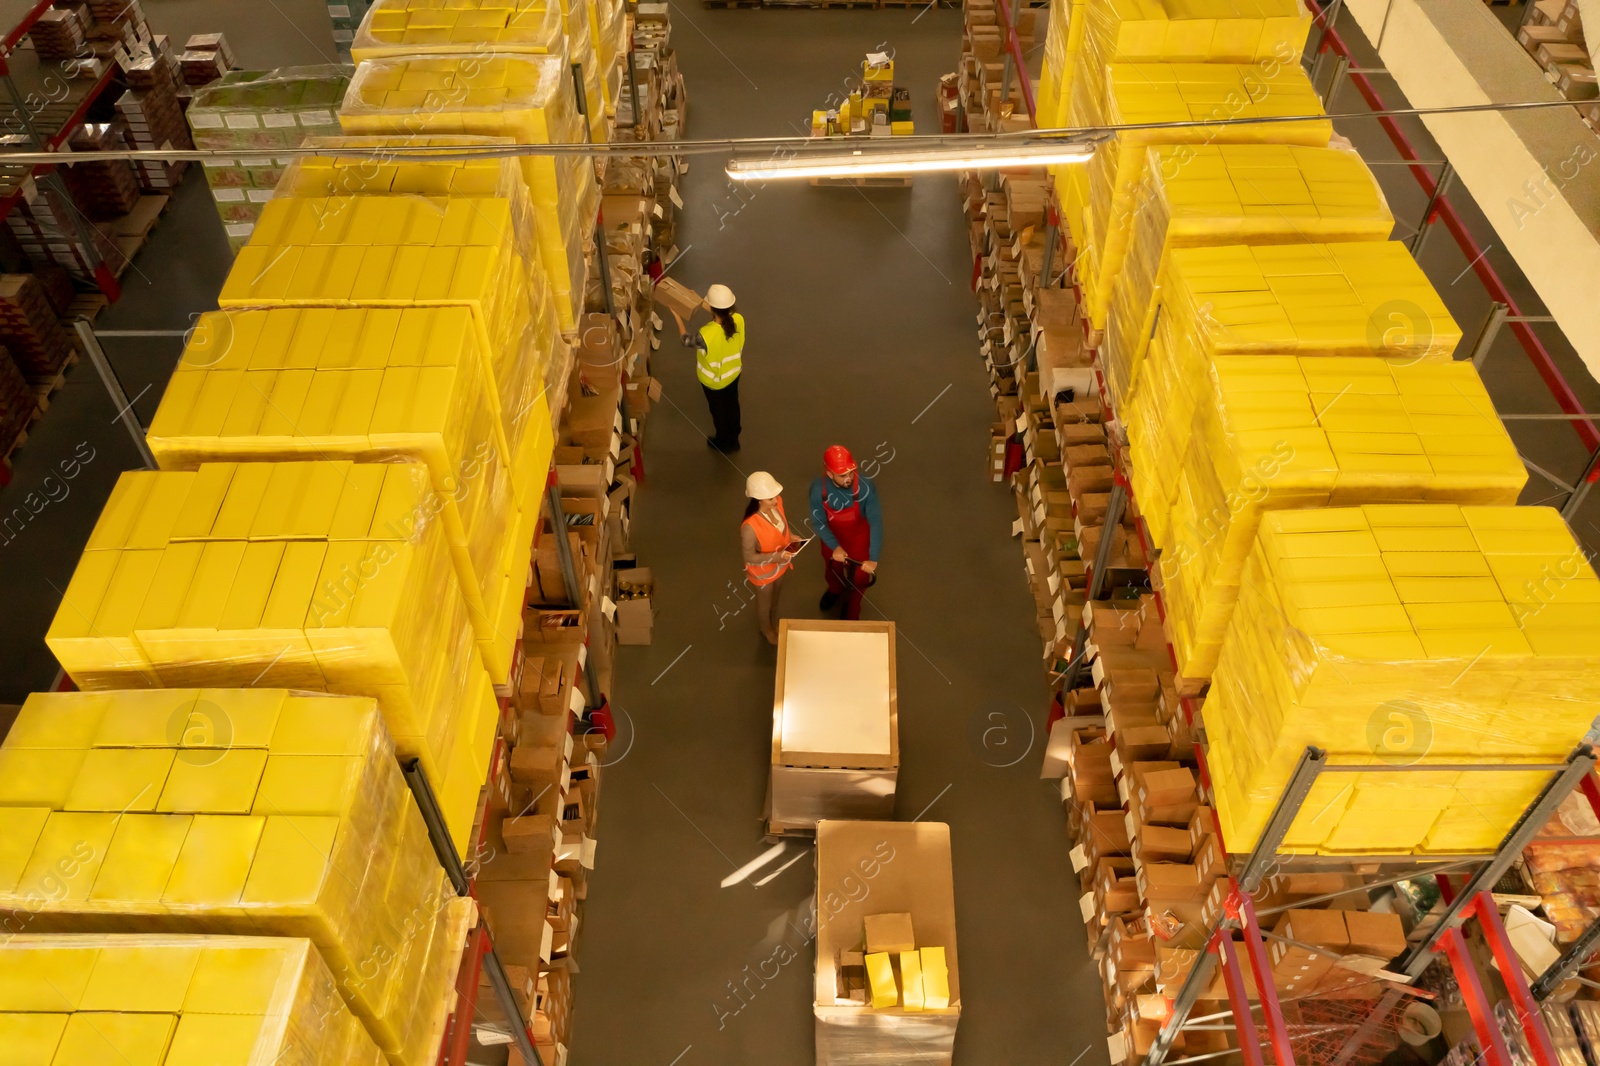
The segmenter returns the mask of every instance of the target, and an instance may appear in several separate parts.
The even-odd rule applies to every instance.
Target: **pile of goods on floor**
[[[484,1044],[505,1044],[523,1028],[546,1064],[566,1060],[583,900],[596,859],[599,777],[615,728],[606,705],[617,644],[651,641],[655,579],[627,549],[644,422],[659,391],[648,370],[658,339],[650,270],[671,248],[680,163],[671,156],[502,158],[471,152],[512,138],[566,144],[682,128],[684,100],[664,12],[654,12],[638,46],[650,56],[636,128],[614,126],[634,25],[621,6],[554,8],[527,26],[493,3],[456,5],[458,53],[406,41],[431,5],[379,0],[353,37],[359,63],[351,75],[317,69],[231,74],[200,90],[188,115],[198,135],[231,139],[238,167],[207,167],[215,190],[265,191],[218,203],[250,205],[217,310],[199,318],[146,436],[161,469],[123,474],[95,525],[46,640],[79,691],[31,696],[0,749],[0,904],[64,962],[47,972],[89,975],[54,998],[20,996],[17,981],[0,980],[0,1026],[26,1011],[29,1039],[127,1061],[217,1062],[220,1047],[316,1063],[433,1064],[472,1029]],[[478,970],[490,943],[511,980],[513,1004],[501,1004]],[[584,114],[562,55],[588,55],[595,89]],[[44,301],[35,286],[13,294],[21,329]],[[84,1034],[81,1011],[132,1019]],[[289,1028],[215,1017],[269,1011]],[[470,898],[447,873],[457,861],[468,871]],[[313,150],[293,157],[243,155],[275,147]],[[469,55],[484,42],[501,47],[492,64]],[[432,89],[398,97],[424,71]],[[317,1022],[299,1024],[301,1001],[316,1007]]]
[[[828,99],[826,108],[812,112],[810,135],[814,137],[838,137],[861,136],[880,137],[913,135],[915,131],[911,110],[910,89],[894,84],[894,60],[888,52],[869,53],[863,61],[860,84],[845,94],[836,93]]]
[[[1087,940],[1103,980],[1113,1063],[1149,1053],[1198,957],[1240,932],[1239,862],[1262,838],[1308,744],[1360,772],[1322,773],[1304,797],[1252,902],[1268,945],[1231,993],[1219,968],[1188,1017],[1234,1012],[1270,977],[1298,1055],[1317,1059],[1315,1032],[1342,1031],[1364,1063],[1395,1048],[1411,979],[1386,967],[1430,932],[1441,898],[1430,877],[1384,879],[1394,868],[1493,853],[1590,729],[1600,693],[1600,578],[1557,510],[1516,504],[1529,475],[1473,364],[1453,360],[1462,332],[1404,244],[1390,239],[1395,220],[1368,166],[1334,130],[1299,62],[1311,19],[1293,0],[1237,6],[1052,3],[1035,118],[1039,128],[1199,122],[1123,133],[1096,146],[1087,163],[961,177],[974,257],[980,345],[996,406],[988,471],[1013,491],[1046,668],[1058,685],[1043,774],[1060,781]],[[1577,794],[1561,816],[1577,826],[1544,830],[1511,888],[1528,909],[1465,927],[1466,942],[1480,947],[1509,931],[1529,982],[1600,916],[1591,883],[1595,815]],[[998,129],[1027,110],[1019,90],[1000,100],[1006,65],[986,33],[988,6],[970,3],[957,90],[968,128]],[[1425,972],[1438,986],[1445,1042],[1468,1062],[1483,1044],[1447,962]],[[1577,1041],[1566,1005],[1520,1015],[1508,1000],[1503,1029],[1525,1052],[1528,1026]],[[1180,1027],[1171,1053],[1201,1057],[1238,1048],[1231,1026]],[[1286,118],[1262,124],[1205,125],[1221,115]]]

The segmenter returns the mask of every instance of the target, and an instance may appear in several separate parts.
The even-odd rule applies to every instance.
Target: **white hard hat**
[[[782,494],[782,486],[766,471],[756,471],[748,476],[745,490],[748,497],[759,500],[765,500],[777,497]]]
[[[721,284],[713,284],[707,291],[707,301],[710,307],[721,310],[732,308],[735,304],[735,297],[730,288]]]

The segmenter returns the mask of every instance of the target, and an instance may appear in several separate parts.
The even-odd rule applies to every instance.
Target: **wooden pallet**
[[[64,385],[64,377],[67,371],[78,363],[80,357],[76,347],[76,340],[74,337],[74,349],[68,354],[61,367],[49,380],[32,384],[41,413],[50,407],[50,397]]]
[[[763,6],[760,0],[703,0],[704,7],[712,9],[732,9],[759,8]]]
[[[97,293],[88,294],[80,293],[75,295],[68,308],[65,319],[80,319],[92,325],[97,319],[100,313],[109,306],[109,301],[103,294]]]
[[[119,261],[109,263],[114,277],[120,278],[131,265],[134,258],[142,248],[150,233],[170,204],[170,196],[158,194],[141,196],[138,203],[127,215],[103,227],[117,247]]]
[[[36,405],[33,411],[24,421],[15,438],[0,453],[0,488],[11,483],[13,469],[12,460],[13,453],[23,446],[29,438],[29,430],[43,413],[43,408]]]

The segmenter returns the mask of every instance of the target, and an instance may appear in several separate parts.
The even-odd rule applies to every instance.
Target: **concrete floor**
[[[801,515],[825,445],[846,443],[862,462],[879,455],[886,533],[880,581],[863,616],[896,621],[902,763],[895,817],[948,822],[952,828],[963,1005],[956,1059],[969,1065],[1104,1062],[1103,1006],[1076,910],[1062,811],[1051,783],[1038,780],[1039,743],[1031,737],[1048,699],[1008,494],[986,479],[984,443],[995,414],[976,349],[967,237],[953,178],[922,178],[911,190],[814,189],[802,182],[733,190],[715,160],[695,160],[684,184],[683,258],[673,274],[697,289],[728,282],[750,322],[742,385],[743,451],[725,459],[704,446],[709,419],[687,352],[665,339],[653,365],[666,397],[651,415],[633,548],[659,575],[661,607],[652,647],[622,649],[614,702],[626,727],[605,778],[598,859],[580,942],[573,1060],[594,1066],[744,1064],[812,1063],[811,949],[799,931],[815,878],[811,848],[794,844],[750,880],[799,860],[764,887],[718,882],[766,849],[760,817],[767,784],[775,659],[748,610],[722,620],[741,575],[737,543],[745,473],[765,468],[783,482],[789,515]],[[896,81],[911,86],[919,130],[938,130],[933,84],[957,62],[959,11],[722,11],[675,5],[674,39],[690,90],[689,134],[696,138],[766,135],[809,126],[810,111],[858,70],[862,55],[886,43],[896,49]],[[739,1012],[727,984],[770,954],[784,937],[799,957]],[[784,590],[786,616],[820,618],[821,562],[810,547]]]
[[[666,341],[655,365],[666,395],[651,420],[634,547],[659,576],[662,612],[652,647],[622,649],[614,699],[623,731],[608,768],[596,874],[581,937],[574,1061],[586,1064],[811,1063],[810,952],[796,928],[811,893],[812,856],[795,844],[751,880],[795,862],[765,885],[719,888],[721,879],[765,850],[759,819],[766,783],[773,656],[729,592],[741,577],[736,542],[744,472],[766,468],[786,484],[790,513],[800,514],[823,447],[837,441],[878,462],[888,528],[883,569],[867,615],[897,621],[903,763],[896,814],[952,825],[964,1004],[957,1054],[963,1064],[1103,1064],[1102,994],[1084,953],[1059,803],[1035,774],[1046,693],[1007,493],[985,480],[983,446],[993,414],[975,344],[965,228],[951,180],[925,177],[912,190],[860,191],[776,185],[735,191],[712,159],[699,159],[686,179],[680,278],[694,287],[730,283],[750,321],[743,452],[719,458],[700,442],[710,423],[686,353]],[[891,45],[922,129],[937,129],[932,86],[957,61],[957,11],[719,10],[674,3],[675,39],[689,86],[692,137],[772,135],[804,129],[811,110],[855,72],[864,51]],[[90,366],[80,365],[17,457],[14,483],[0,492],[0,514],[56,496],[0,547],[0,703],[47,686],[57,672],[41,638],[115,475],[137,461]],[[209,196],[193,174],[124,281],[127,295],[100,320],[101,329],[181,329],[214,303],[230,259]],[[247,67],[323,62],[333,53],[320,0],[271,0],[264,6],[184,0],[145,0],[153,24],[176,37],[223,29]],[[104,342],[142,420],[148,421],[180,347],[178,339]],[[1485,375],[1503,412],[1553,411],[1551,401],[1508,332],[1495,348]],[[1435,232],[1422,259],[1469,333],[1487,306],[1451,240]],[[1530,458],[1570,482],[1584,458],[1566,424],[1521,422],[1511,431]],[[800,956],[743,1008],[727,987],[781,938]],[[1413,180],[1400,167],[1377,167],[1405,235],[1424,205]],[[786,614],[816,618],[821,564],[808,554],[787,587]],[[1551,327],[1539,327],[1585,405],[1600,403],[1600,392]],[[1373,161],[1394,157],[1374,122],[1340,124]],[[1488,252],[1531,315],[1541,310],[1501,249]],[[1576,526],[1591,545],[1600,544],[1593,500]],[[1495,243],[1479,215],[1463,202],[1481,245]],[[1356,111],[1360,102],[1347,87],[1330,110]],[[66,482],[61,463],[92,451]],[[1560,493],[1535,482],[1528,502]]]

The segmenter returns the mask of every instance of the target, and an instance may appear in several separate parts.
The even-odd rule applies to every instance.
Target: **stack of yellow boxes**
[[[128,933],[155,929],[191,933],[268,933],[311,938],[333,972],[340,993],[393,1063],[420,1066],[436,1055],[438,1033],[432,1032],[458,961],[452,952],[451,895],[372,699],[294,694],[278,689],[170,689],[141,692],[33,694],[0,749],[0,908],[42,933]]]
[[[341,124],[348,133],[399,136],[414,134],[462,134],[510,137],[523,144],[581,143],[585,137],[565,63],[559,56],[499,54],[488,56],[405,57],[367,61],[357,68],[340,113]],[[584,307],[585,251],[599,202],[592,161],[580,155],[522,157],[523,171],[533,205],[537,245],[563,330],[574,330]]]
[[[208,463],[193,472],[133,472],[122,474],[88,542],[47,636],[48,646],[81,689],[262,685],[375,697],[400,753],[420,758],[463,847],[490,756],[499,713],[491,681],[479,658],[442,523],[433,516],[430,477],[423,463],[290,462],[286,463]]]
[[[478,61],[502,54],[552,55],[581,66],[592,135],[598,143],[606,140],[603,105],[613,105],[621,82],[620,65],[626,50],[626,20],[618,0],[453,0],[446,5],[435,0],[376,0],[354,34],[351,51],[354,63],[398,57],[467,55]]]
[[[538,332],[538,276],[518,253],[513,201],[503,197],[356,196],[278,197],[266,206],[248,245],[241,250],[218,298],[222,307],[411,307],[463,306],[470,307],[479,350],[487,353],[497,408],[509,423],[513,404],[535,407],[529,400],[540,393],[552,343],[529,347],[530,331]],[[538,435],[539,423],[533,422],[526,432]]]
[[[8,936],[0,945],[0,1048],[7,1066],[239,1066],[381,1066],[384,1057],[335,993],[333,977],[309,941],[301,938],[145,935],[59,936],[31,935]]]
[[[1036,98],[1036,126],[1042,129],[1064,126],[1067,121],[1067,104],[1076,53],[1081,37],[1081,21],[1072,18],[1072,5],[1064,0],[1050,4],[1048,9],[1044,56]]]
[[[1427,504],[1280,512],[1265,516],[1250,556],[1237,609],[1205,709],[1211,776],[1227,846],[1240,853],[1252,847],[1306,744],[1326,748],[1333,762],[1375,767],[1374,771],[1320,776],[1285,842],[1285,850],[1330,853],[1490,853],[1550,776],[1547,771],[1516,771],[1516,764],[1559,761],[1585,736],[1600,700],[1600,581],[1556,510],[1539,507],[1461,507]],[[1385,768],[1433,764],[1505,765],[1506,770],[1424,772]]]
[[[1449,359],[1461,340],[1461,331],[1424,273],[1400,241],[1293,246],[1229,246],[1175,249],[1171,254],[1156,301],[1155,324],[1146,355],[1151,362],[1173,363],[1184,378],[1196,374],[1211,356],[1255,352],[1311,355],[1377,352],[1410,359]]]
[[[460,148],[487,150],[512,143],[510,138],[438,135],[429,137],[308,137],[304,148],[373,150],[377,159],[342,156],[302,156],[285,168],[275,195],[281,198],[411,195],[427,197],[443,210],[442,198],[467,198],[476,205],[483,197],[509,200],[512,246],[525,266],[531,314],[520,349],[501,353],[490,360],[490,371],[497,375],[495,393],[513,454],[534,445],[522,436],[531,430],[539,440],[545,432],[545,417],[533,412],[542,386],[553,419],[563,400],[572,352],[562,337],[557,308],[544,273],[536,240],[533,204],[518,159],[482,157],[469,159],[429,158],[424,149],[437,149],[441,155]],[[540,472],[548,465],[546,456],[532,457]]]
[[[1245,558],[1263,512],[1389,501],[1513,504],[1526,481],[1525,469],[1473,366],[1465,362],[1396,360],[1373,355],[1341,357],[1253,355],[1216,357],[1201,377],[1167,380],[1152,364],[1148,381],[1129,411],[1133,488],[1160,556],[1170,635],[1182,677],[1209,677],[1230,616]]]
[[[202,317],[170,381],[146,438],[164,470],[192,470],[207,461],[346,459],[369,462],[412,460],[427,464],[440,521],[452,552],[482,656],[492,678],[510,678],[533,530],[514,500],[509,455],[467,309],[458,307],[423,308],[288,308],[210,313]]]
[[[1076,272],[1091,323],[1103,330],[1113,282],[1120,269],[1130,234],[1136,191],[1143,179],[1150,146],[1181,145],[1189,149],[1173,157],[1179,167],[1206,144],[1281,144],[1327,147],[1332,133],[1331,121],[1319,117],[1296,121],[1169,127],[1126,131],[1097,147],[1091,160],[1078,168],[1086,185],[1082,203],[1070,202],[1064,207],[1079,254]],[[1073,125],[1126,125],[1323,114],[1321,102],[1304,71],[1294,62],[1270,68],[1224,64],[1112,63],[1105,70],[1104,118],[1096,121],[1074,108]]]
[[[1149,148],[1142,182],[1136,197],[1127,253],[1113,282],[1100,360],[1115,404],[1123,406],[1137,380],[1138,367],[1154,324],[1155,308],[1170,254],[1176,248],[1223,244],[1289,244],[1337,241],[1385,241],[1393,226],[1393,218],[1375,178],[1357,154],[1348,150],[1282,145],[1210,145]]]

